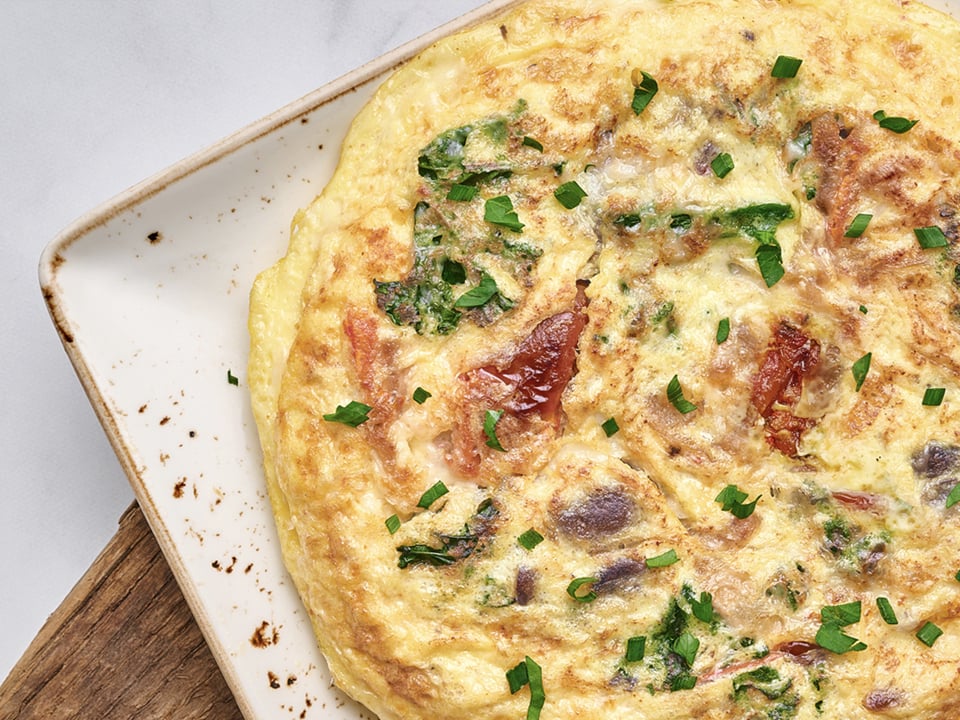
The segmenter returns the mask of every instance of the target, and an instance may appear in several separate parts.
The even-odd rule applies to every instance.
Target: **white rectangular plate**
[[[291,218],[317,195],[334,171],[343,138],[352,119],[390,69],[440,37],[495,12],[516,0],[497,0],[303,98],[207,150],[185,160],[81,218],[48,245],[40,262],[41,285],[52,317],[66,349],[127,474],[139,503],[246,718],[288,717],[356,720],[373,716],[333,688],[302,605],[283,565],[261,471],[261,454],[243,380],[249,343],[246,327],[248,291],[256,274],[284,254]],[[933,0],[932,6],[960,15],[960,0]],[[228,373],[240,379],[237,387],[228,382]]]
[[[298,596],[284,568],[262,475],[260,448],[244,382],[249,342],[246,325],[249,290],[256,274],[276,261],[285,252],[292,216],[316,197],[335,169],[342,140],[355,114],[392,69],[438,38],[498,11],[512,0],[495,0],[280,110],[210,148],[183,161],[84,216],[52,241],[41,258],[40,280],[48,308],[70,358],[124,468],[145,514],[244,716],[349,719],[372,716],[334,688]]]

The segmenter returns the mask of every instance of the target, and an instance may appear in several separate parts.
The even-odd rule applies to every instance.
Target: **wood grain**
[[[0,720],[79,718],[162,718],[224,720],[241,720],[241,714],[203,638],[139,507],[135,504],[121,517],[117,534],[50,618],[0,688]]]

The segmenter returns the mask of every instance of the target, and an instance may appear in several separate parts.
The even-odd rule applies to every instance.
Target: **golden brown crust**
[[[287,258],[259,278],[251,299],[251,389],[284,556],[338,685],[384,718],[523,718],[536,688],[511,693],[506,673],[527,657],[542,669],[546,717],[754,718],[953,718],[960,710],[960,504],[949,506],[960,478],[960,285],[957,212],[960,207],[960,123],[953,107],[960,73],[944,61],[960,47],[958,23],[913,2],[535,0],[435,45],[396,73],[354,122],[336,175],[319,199],[295,219]],[[796,78],[770,77],[778,54],[803,58]],[[903,133],[880,126],[879,112],[920,122]],[[639,113],[631,104],[649,75],[659,90]],[[858,601],[860,618],[841,625],[830,613]],[[573,182],[584,196],[570,208],[554,192]],[[942,230],[944,244],[924,248],[914,230]],[[353,402],[370,409],[348,424],[336,413]],[[861,238],[846,237],[861,212],[873,216]],[[711,165],[724,151],[735,168],[721,179]],[[645,637],[644,658],[627,658],[628,639]],[[940,405],[920,402],[930,387],[946,390]],[[887,598],[899,623],[884,620],[877,598]],[[454,184],[476,189],[467,200],[447,196]],[[543,538],[537,545],[517,539],[532,528]],[[440,481],[446,494],[423,498]]]

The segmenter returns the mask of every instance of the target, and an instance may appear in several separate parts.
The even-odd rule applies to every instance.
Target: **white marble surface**
[[[125,0],[0,0],[0,239],[0,282],[3,300],[0,316],[0,481],[0,612],[5,628],[0,645],[0,679],[6,676],[44,623],[115,532],[118,518],[132,501],[132,492],[82,391],[45,311],[37,280],[37,264],[44,245],[72,220],[141,180],[386,51],[482,4],[482,0],[155,0],[147,4]]]

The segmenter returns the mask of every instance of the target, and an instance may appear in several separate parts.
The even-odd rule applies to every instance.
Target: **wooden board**
[[[242,717],[167,564],[137,504],[132,505],[120,519],[118,532],[57,610],[52,615],[0,688],[0,720],[70,718],[157,718],[238,720]]]

